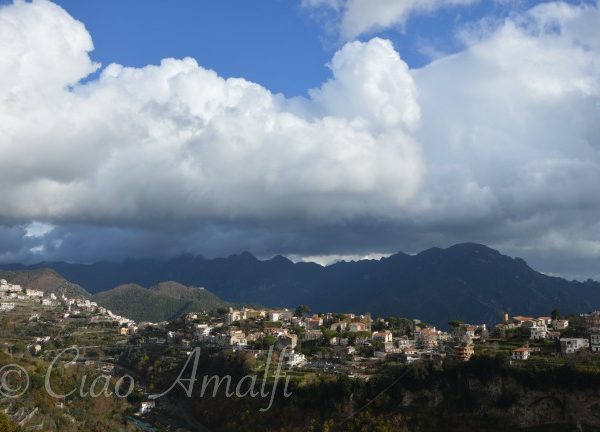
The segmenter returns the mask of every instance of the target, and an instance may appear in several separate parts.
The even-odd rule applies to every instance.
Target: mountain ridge
[[[393,315],[417,318],[440,325],[451,319],[491,323],[499,321],[504,313],[517,314],[547,315],[555,306],[566,312],[584,312],[600,307],[600,283],[592,281],[580,282],[542,274],[531,268],[523,259],[510,257],[484,245],[473,243],[462,243],[445,248],[431,248],[414,255],[410,255],[400,252],[378,260],[343,261],[326,266],[313,263],[293,262],[284,257],[276,256],[267,260],[259,260],[248,252],[212,259],[199,256],[186,255],[167,260],[131,259],[118,263],[104,262],[92,264],[43,263],[27,267],[49,266],[67,279],[77,283],[94,293],[127,283],[150,287],[164,281],[171,281],[188,286],[202,286],[224,300],[240,304],[262,304],[275,307],[294,307],[300,304],[307,304],[315,311],[370,312],[375,315]]]

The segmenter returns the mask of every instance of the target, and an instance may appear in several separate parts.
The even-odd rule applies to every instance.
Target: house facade
[[[514,350],[513,349],[512,355],[512,359],[521,361],[522,360],[528,360],[530,356],[530,352],[529,348],[525,347],[521,347]]]
[[[596,333],[591,333],[590,336],[590,350],[593,352],[600,352],[600,332]]]
[[[590,343],[589,339],[581,338],[561,338],[560,341],[561,353],[568,354],[572,354],[581,351],[589,349]]]
[[[457,358],[462,361],[469,361],[472,356],[473,356],[474,352],[474,346],[471,344],[460,344],[462,345],[455,346],[454,349],[454,353]]]

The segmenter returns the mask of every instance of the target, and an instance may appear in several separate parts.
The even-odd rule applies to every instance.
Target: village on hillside
[[[390,362],[409,364],[426,360],[447,359],[463,362],[478,354],[504,354],[517,368],[519,363],[533,361],[556,361],[575,356],[592,356],[597,353],[600,362],[600,311],[562,318],[557,310],[550,316],[534,317],[505,315],[501,322],[490,328],[484,324],[470,324],[450,320],[447,332],[415,319],[390,317],[372,318],[370,314],[337,313],[333,312],[311,313],[307,306],[299,306],[296,310],[246,307],[187,313],[174,320],[156,323],[135,321],[115,314],[97,303],[84,298],[70,298],[62,294],[29,289],[0,279],[0,319],[5,330],[12,322],[13,334],[1,333],[0,349],[11,356],[50,361],[61,348],[77,345],[89,351],[77,361],[101,374],[115,376],[136,367],[132,358],[140,358],[149,352],[162,353],[174,364],[183,364],[195,347],[201,347],[204,352],[231,352],[253,357],[257,369],[268,367],[265,363],[271,347],[281,354],[286,376],[300,378],[307,374],[343,375],[354,379],[369,380],[383,364]],[[149,399],[150,389],[138,386],[135,412],[131,412],[131,421],[153,430],[149,423],[144,423],[161,402]],[[36,413],[11,404],[3,408],[16,424],[30,424]]]

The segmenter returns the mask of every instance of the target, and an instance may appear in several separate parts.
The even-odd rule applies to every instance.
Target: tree
[[[297,317],[302,317],[310,313],[310,308],[306,305],[299,305],[296,309],[294,315]]]
[[[324,326],[321,326],[321,331],[325,339],[329,340],[334,337],[336,337],[338,336],[337,332],[328,328]]]
[[[551,317],[554,321],[555,320],[559,319],[561,314],[560,315],[560,310],[557,308],[555,308],[551,313]]]
[[[372,324],[372,330],[375,331],[382,331],[387,329],[388,327],[385,322],[386,321],[377,321]]]
[[[449,326],[455,328],[459,327],[463,322],[459,320],[452,320],[448,322],[448,324]]]

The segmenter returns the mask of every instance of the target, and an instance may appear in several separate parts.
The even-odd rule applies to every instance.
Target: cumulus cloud
[[[310,97],[322,113],[347,118],[368,120],[370,128],[381,131],[393,129],[408,130],[415,129],[420,118],[420,109],[417,99],[417,90],[407,65],[394,50],[390,41],[374,38],[367,44],[360,42],[348,43],[334,55],[330,66],[334,76],[320,88],[311,90]]]
[[[113,64],[103,69],[99,78],[83,84],[78,82],[98,67],[88,57],[93,44],[83,25],[52,3],[40,0],[30,3],[20,2],[0,8],[0,45],[5,63],[1,72],[10,78],[0,94],[1,153],[0,176],[4,191],[0,218],[17,222],[36,220],[57,224],[131,225],[149,227],[167,223],[198,224],[214,222],[241,223],[331,223],[349,218],[378,216],[399,210],[417,193],[425,171],[417,142],[407,132],[419,119],[414,86],[407,67],[389,42],[378,39],[345,47],[332,61],[333,79],[314,91],[311,99],[289,100],[245,79],[224,79],[190,59],[165,59],[159,64],[136,69]]]
[[[431,217],[431,223],[446,223],[453,218],[461,224],[485,222],[487,227],[496,227],[487,237],[497,236],[492,242],[513,253],[524,252],[536,265],[545,266],[541,258],[553,256],[552,265],[567,257],[579,256],[584,249],[587,257],[600,258],[597,216],[600,206],[598,187],[600,182],[600,64],[598,60],[600,32],[595,24],[600,20],[600,14],[596,5],[573,6],[562,3],[547,3],[503,22],[496,28],[467,37],[468,47],[464,52],[439,60],[413,73],[420,95],[423,127],[418,132],[429,174],[421,204]],[[572,247],[567,248],[561,238],[571,238]]]
[[[302,6],[309,8],[319,8],[324,7],[334,10],[339,16],[339,32],[343,40],[350,40],[362,35],[390,28],[403,26],[411,15],[418,13],[430,13],[444,7],[471,5],[479,0],[348,0],[302,0]]]
[[[303,101],[303,115],[293,111],[294,103],[244,79],[224,79],[190,59],[164,59],[160,65],[134,69],[113,64],[103,69],[99,78],[85,84],[75,84],[95,68],[88,55],[93,45],[84,27],[56,5],[43,1],[6,6],[0,11],[1,45],[8,70],[12,60],[26,59],[13,72],[0,100],[0,117],[4,132],[0,147],[4,156],[0,163],[5,202],[11,203],[2,209],[2,217],[17,220],[24,218],[57,222],[132,223],[197,219],[254,220],[332,218],[366,215],[383,205],[391,209],[401,206],[417,192],[424,171],[417,143],[402,131],[419,118],[408,68],[388,42],[377,40],[348,47],[336,55],[332,67],[337,77],[314,91],[314,99]],[[399,88],[389,97],[387,76],[397,80]],[[353,92],[353,107],[343,107],[347,90]],[[384,117],[382,121],[366,107],[376,104]],[[399,121],[392,117],[399,113],[406,117]],[[26,35],[34,27],[33,36]]]
[[[480,197],[475,201],[487,201],[484,209],[496,208],[512,219],[526,218],[536,213],[581,208],[597,208],[600,201],[593,191],[600,180],[600,132],[598,120],[600,115],[600,63],[597,56],[599,31],[593,38],[585,36],[589,25],[600,18],[598,8],[590,6],[568,6],[562,3],[537,6],[519,21],[509,20],[491,33],[474,42],[465,52],[439,60],[413,73],[420,92],[423,109],[423,124],[437,126],[422,128],[416,136],[424,145],[425,158],[432,167],[428,181],[438,185],[443,184],[447,195],[466,195],[446,190],[450,187],[463,191],[466,184],[474,185],[470,192]],[[460,180],[454,185],[439,180],[447,173]]]
[[[103,68],[98,78],[80,81],[99,67],[88,56],[94,45],[84,26],[51,2],[40,0],[30,3],[20,2],[0,8],[0,77],[0,126],[0,186],[0,261],[67,258],[81,261],[154,255],[168,256],[184,251],[221,255],[246,249],[262,255],[281,253],[299,256],[363,256],[403,249],[411,253],[435,244],[442,246],[461,241],[481,241],[530,259],[539,269],[580,276],[594,273],[563,258],[578,257],[578,263],[600,259],[600,229],[598,224],[600,168],[600,14],[596,5],[546,3],[494,24],[463,32],[464,51],[437,60],[420,69],[411,70],[388,40],[346,43],[330,60],[331,78],[304,98],[288,98],[243,79],[225,79],[191,59],[165,59],[158,65],[134,68],[113,64]],[[358,2],[331,2],[341,11]]]

